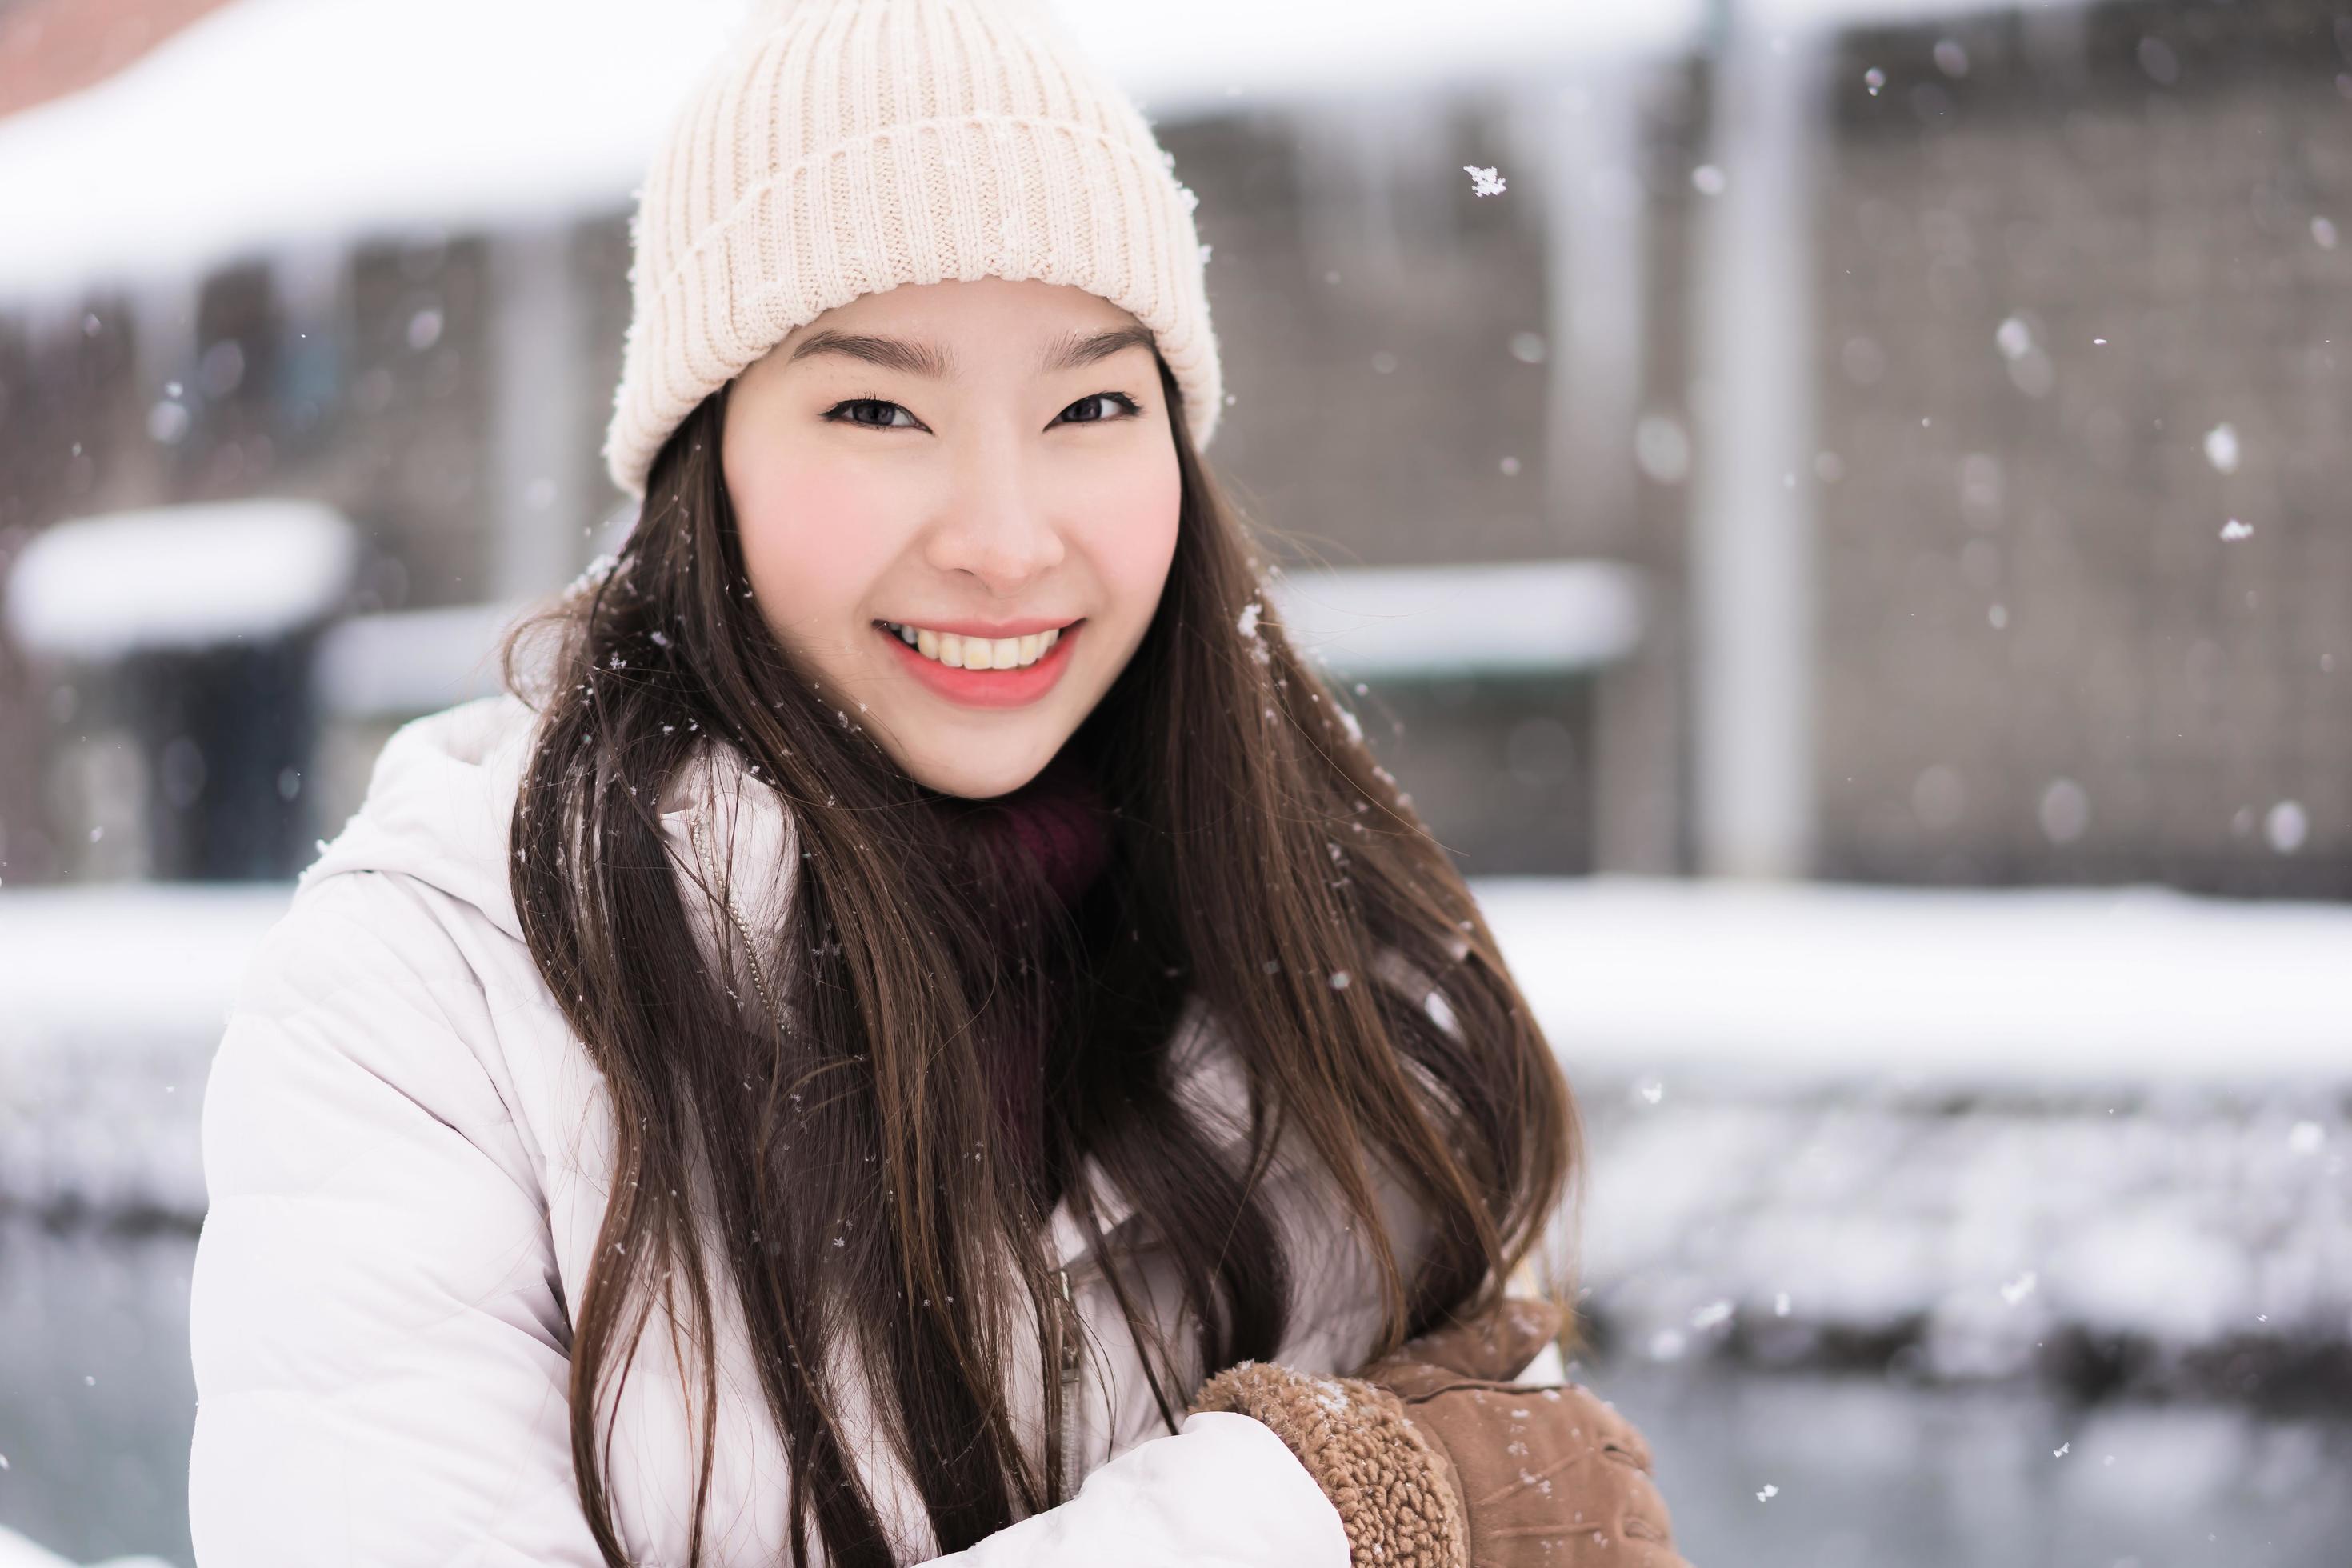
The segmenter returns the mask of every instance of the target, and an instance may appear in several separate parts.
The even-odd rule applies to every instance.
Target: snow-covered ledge
[[[2158,889],[1950,889],[1597,878],[1483,879],[1476,888],[1483,906],[1553,1046],[1572,1067],[1605,1074],[1676,1074],[1762,1095],[1814,1088],[1826,1081],[1976,1088],[2352,1079],[2352,1015],[2343,977],[2352,947],[2352,905],[2221,900]]]
[[[0,1525],[0,1568],[78,1568],[71,1561],[42,1548],[16,1532]],[[173,1568],[164,1560],[152,1556],[137,1555],[112,1558],[90,1564],[87,1568]]]

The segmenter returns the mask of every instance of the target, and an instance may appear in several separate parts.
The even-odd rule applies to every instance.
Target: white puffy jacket
[[[211,1072],[202,1118],[209,1205],[192,1279],[192,1342],[199,1401],[190,1479],[193,1538],[201,1568],[594,1567],[602,1563],[578,1502],[570,1443],[567,1351],[608,1187],[613,1125],[604,1082],[548,993],[522,940],[508,886],[508,827],[533,718],[515,699],[494,697],[408,724],[384,748],[362,808],[311,868],[247,974]],[[1283,1444],[1255,1420],[1197,1414],[1166,1433],[1118,1311],[1066,1206],[1052,1231],[1094,1352],[1077,1371],[1079,1495],[940,1562],[971,1568],[1223,1565],[1234,1568],[1345,1568],[1349,1552],[1336,1511]],[[699,1384],[651,1327],[617,1402],[610,1497],[617,1528],[635,1563],[668,1568],[686,1563],[697,1458],[686,1391]],[[784,1449],[766,1417],[728,1289],[720,1289],[719,1432],[703,1560],[717,1566],[788,1562]],[[1328,1215],[1327,1195],[1293,1170],[1274,1191],[1302,1295],[1280,1361],[1306,1371],[1351,1372],[1371,1347],[1380,1309],[1367,1258]],[[677,851],[692,856],[698,822],[744,910],[772,921],[789,895],[790,826],[773,795],[706,762],[663,803]],[[1179,1080],[1191,1101],[1237,1137],[1245,1091],[1228,1051],[1194,1016],[1178,1038]],[[902,1563],[929,1559],[938,1548],[909,1485],[880,1443],[854,1444]],[[1407,1257],[1420,1243],[1408,1208],[1392,1187],[1383,1194]]]

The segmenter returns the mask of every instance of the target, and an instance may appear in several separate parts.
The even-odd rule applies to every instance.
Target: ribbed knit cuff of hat
[[[1285,1442],[1333,1504],[1340,1517],[1356,1568],[1469,1568],[1466,1511],[1451,1459],[1412,1426],[1394,1394],[1361,1380],[1307,1374],[1268,1363],[1243,1363],[1209,1380],[1196,1403],[1196,1410],[1233,1412],[1258,1419]]]

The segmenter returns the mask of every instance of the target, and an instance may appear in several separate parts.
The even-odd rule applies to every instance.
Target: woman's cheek
[[[1086,511],[1097,536],[1091,552],[1114,595],[1147,622],[1157,605],[1173,554],[1181,510],[1181,477],[1171,455],[1165,465],[1094,498]]]
[[[748,570],[765,616],[789,646],[805,647],[824,640],[840,641],[849,622],[864,620],[862,610],[890,559],[891,528],[877,511],[872,479],[815,466],[795,470],[788,483],[755,481],[739,515]]]

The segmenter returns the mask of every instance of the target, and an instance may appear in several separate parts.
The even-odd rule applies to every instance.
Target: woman
[[[1269,613],[1241,533],[1199,463],[1221,400],[1191,204],[1141,120],[1027,0],[806,0],[765,7],[688,105],[643,194],[631,333],[607,451],[615,480],[644,502],[625,548],[509,645],[509,695],[419,721],[385,748],[362,810],[311,868],[247,981],[207,1088],[208,1216],[194,1275],[194,1537],[203,1563],[1014,1564],[1674,1562],[1638,1438],[1582,1391],[1507,1384],[1559,1326],[1551,1308],[1498,1300],[1572,1173],[1576,1123],[1558,1072],[1465,887]]]

